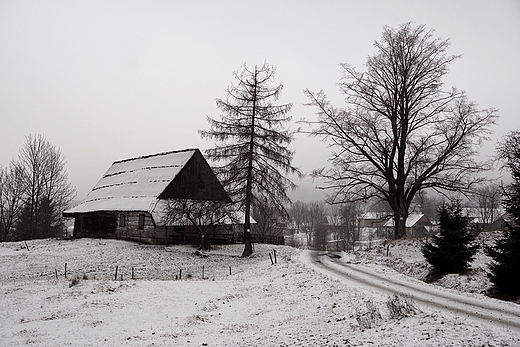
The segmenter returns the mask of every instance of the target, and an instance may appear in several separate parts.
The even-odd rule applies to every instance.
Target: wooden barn
[[[114,162],[82,202],[75,207],[63,212],[63,217],[74,217],[74,225],[73,238],[88,237],[126,239],[149,243],[197,242],[200,237],[194,228],[187,225],[167,225],[165,214],[168,199],[183,199],[231,202],[228,195],[201,153],[198,149],[188,149],[162,153],[124,160]],[[234,242],[237,226],[231,224],[221,225],[209,236],[221,242]]]

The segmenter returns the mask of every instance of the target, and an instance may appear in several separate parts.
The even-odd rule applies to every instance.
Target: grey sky
[[[191,147],[208,148],[214,144],[200,139],[197,130],[208,128],[205,116],[218,117],[215,98],[225,98],[226,87],[232,82],[232,72],[245,63],[250,67],[266,61],[277,68],[277,80],[285,85],[280,103],[293,102],[292,119],[313,118],[316,110],[302,105],[307,102],[302,92],[306,88],[316,91],[323,89],[338,107],[343,105],[337,86],[340,76],[339,62],[349,63],[361,71],[367,56],[374,53],[373,41],[380,39],[383,25],[395,27],[408,20],[437,30],[435,36],[452,39],[451,54],[463,54],[463,58],[454,63],[445,84],[448,89],[454,86],[467,91],[470,100],[476,101],[481,108],[497,107],[501,116],[492,141],[483,151],[491,155],[496,140],[509,130],[520,127],[520,0],[414,1],[71,1],[58,1],[0,1],[0,165],[6,165],[18,154],[27,134],[41,133],[53,144],[61,148],[67,159],[69,176],[78,191],[78,199],[83,199],[114,160]],[[296,151],[295,163],[305,173],[325,164],[329,152],[324,143],[299,134],[293,146]],[[313,184],[297,180],[302,188],[292,194],[293,199],[314,200],[323,196],[322,192],[313,192]]]

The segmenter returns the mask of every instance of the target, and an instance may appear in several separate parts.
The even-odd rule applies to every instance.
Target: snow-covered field
[[[520,346],[520,334],[447,314],[421,309],[401,319],[391,314],[387,306],[389,298],[331,278],[305,265],[300,259],[301,250],[285,246],[255,245],[255,254],[247,259],[239,258],[243,245],[218,246],[202,256],[194,254],[195,249],[188,246],[154,246],[116,240],[80,239],[76,240],[38,240],[28,242],[29,250],[21,242],[0,244],[0,346],[7,346],[329,346]],[[386,266],[398,268],[418,277],[420,272],[406,269],[418,267],[421,260],[412,241],[402,241],[390,248],[391,256],[387,258],[381,249],[358,253],[353,259],[380,271],[389,271]],[[478,295],[488,283],[476,285],[455,285],[450,290],[480,289],[471,291]],[[276,249],[277,263],[272,266],[269,254],[273,257]],[[460,277],[452,283],[473,281]],[[119,278],[114,280],[117,265]],[[67,279],[63,274],[67,262]],[[483,282],[480,275],[474,281]]]

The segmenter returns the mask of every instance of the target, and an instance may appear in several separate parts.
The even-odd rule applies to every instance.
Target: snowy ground
[[[71,241],[55,240],[28,241],[29,250],[21,243],[0,243],[0,346],[7,346],[261,346],[520,346],[520,334],[464,319],[449,314],[422,310],[403,318],[393,317],[386,305],[388,298],[328,277],[300,262],[301,250],[282,246],[255,245],[255,255],[246,259],[239,258],[242,245],[220,246],[202,257],[194,254],[194,248],[182,246],[153,246],[115,240],[80,239]],[[409,254],[414,245],[402,240],[403,245],[394,245],[388,258],[377,250],[359,253],[354,259],[381,271],[385,270],[384,265],[417,263],[421,260]],[[272,265],[269,254],[276,250],[277,264]],[[67,279],[64,278],[64,263],[67,263]],[[114,280],[116,265],[118,269],[118,281]],[[74,278],[81,278],[77,284],[72,285]]]
[[[368,251],[355,253],[354,261],[368,266],[377,268],[386,267],[390,268],[400,273],[422,280],[426,279],[431,270],[431,266],[425,260],[420,250],[422,239],[412,239],[408,240],[398,240],[391,243],[389,249],[389,257],[386,256],[387,248],[385,245],[374,247]],[[487,265],[491,260],[483,251],[483,247],[494,245],[494,240],[500,236],[501,232],[482,232],[477,239],[478,244],[481,246],[469,270],[463,274],[449,274],[444,276],[434,283],[445,288],[456,290],[460,292],[485,294],[489,291],[492,285],[486,274],[488,268]]]

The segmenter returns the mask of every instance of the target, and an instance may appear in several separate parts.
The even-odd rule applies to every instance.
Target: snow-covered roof
[[[368,211],[359,218],[359,219],[364,220],[377,220],[384,219],[388,216],[388,212],[380,212]]]
[[[108,170],[81,203],[75,207],[64,212],[64,216],[71,216],[75,214],[99,211],[147,211],[152,212],[157,204],[159,195],[163,192],[182,169],[198,149],[185,149],[187,150],[174,151],[128,159],[114,162]]]
[[[406,224],[405,226],[406,228],[410,228],[414,226],[424,215],[425,214],[419,213],[421,214],[412,213],[414,214],[410,214],[406,220]],[[394,220],[393,218],[389,220],[382,226],[387,227],[394,227]]]

